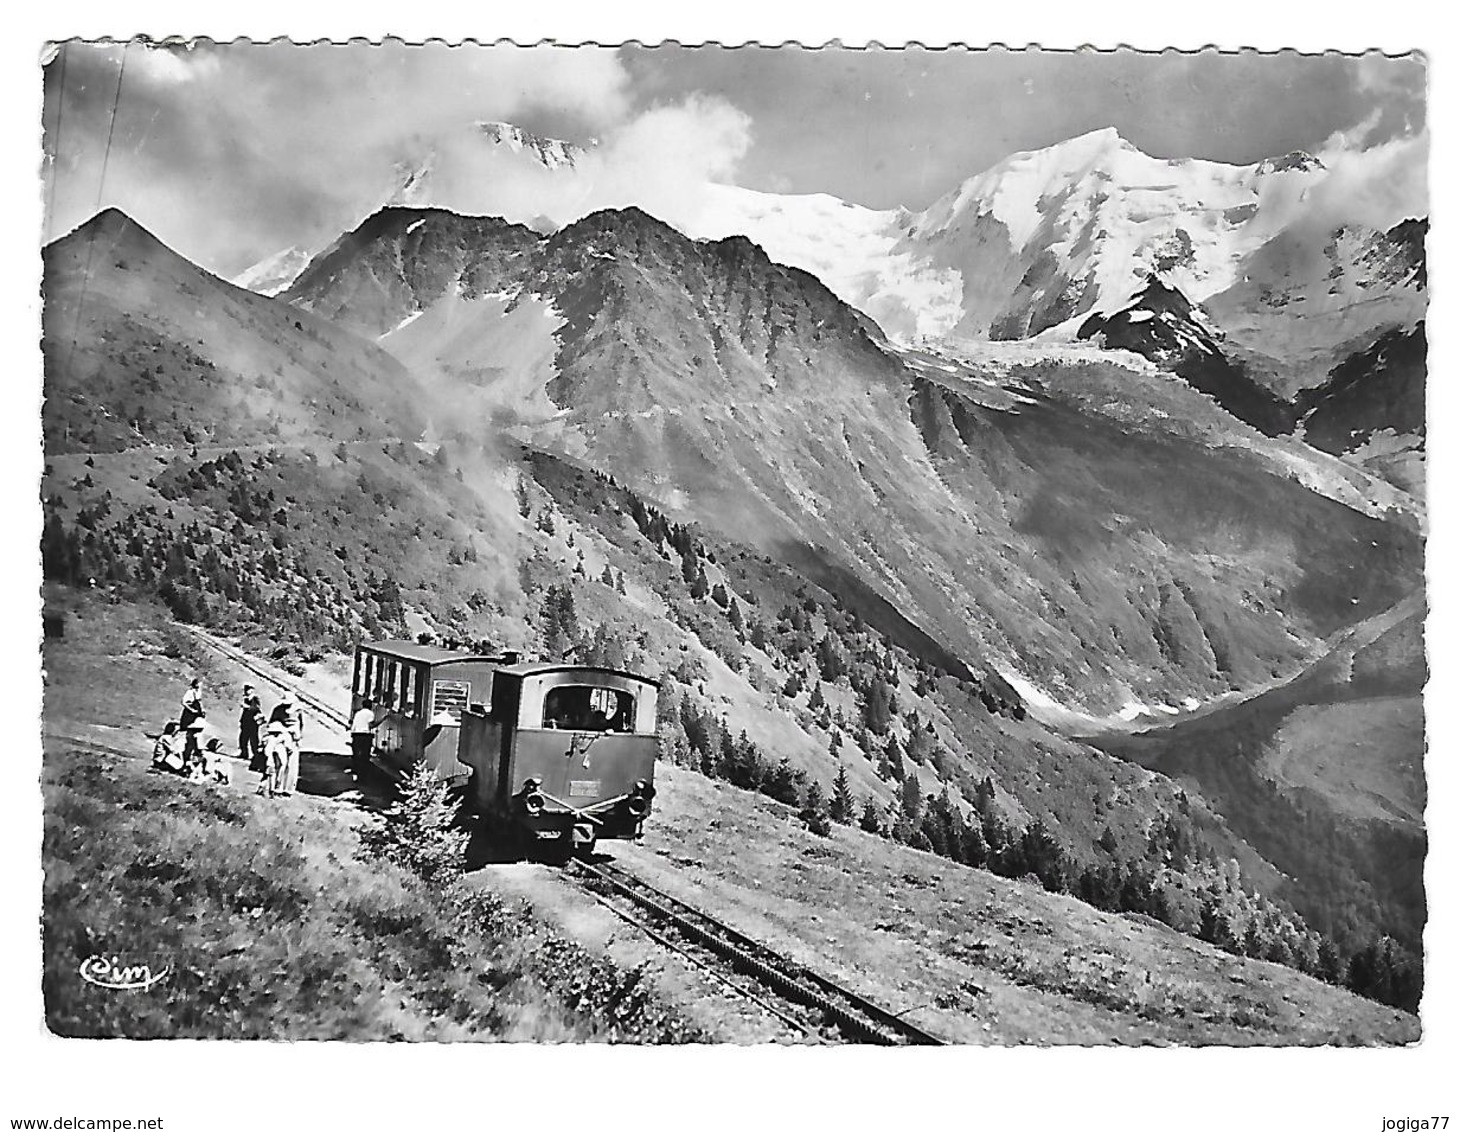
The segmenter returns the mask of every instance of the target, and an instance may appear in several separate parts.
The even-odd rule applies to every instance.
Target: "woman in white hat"
[[[264,736],[263,748],[266,767],[259,791],[271,797],[289,793],[288,782],[289,765],[293,762],[291,737],[285,725],[277,721],[272,721],[267,726]]]

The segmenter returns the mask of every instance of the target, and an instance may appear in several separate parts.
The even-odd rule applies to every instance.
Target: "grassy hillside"
[[[146,444],[175,446],[289,443],[324,433],[339,441],[384,436],[418,437],[424,424],[404,368],[385,352],[322,319],[229,285],[176,255],[124,214],[110,209],[45,249],[43,318],[45,365],[43,420],[47,453],[114,451]]]
[[[1361,1044],[1415,1041],[1419,1020],[1269,962],[1237,956],[1136,915],[1110,915],[1030,883],[1001,878],[840,827],[824,838],[808,831],[789,809],[771,800],[756,799],[681,771],[665,774],[655,821],[642,847],[624,846],[621,853],[630,865],[672,893],[710,902],[727,922],[828,968],[857,989],[940,1034],[973,1044]]]

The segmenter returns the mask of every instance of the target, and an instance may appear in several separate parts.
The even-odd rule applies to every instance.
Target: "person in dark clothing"
[[[260,729],[264,722],[264,715],[260,699],[252,685],[244,685],[239,722],[239,758],[248,759],[251,769],[262,769],[263,757],[260,742]]]

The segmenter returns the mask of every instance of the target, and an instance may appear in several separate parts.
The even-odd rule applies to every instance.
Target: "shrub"
[[[417,762],[401,783],[399,797],[385,812],[381,826],[363,829],[359,835],[367,853],[406,868],[429,883],[444,886],[461,875],[468,834],[457,826],[455,805],[448,797],[448,788],[424,762]]]

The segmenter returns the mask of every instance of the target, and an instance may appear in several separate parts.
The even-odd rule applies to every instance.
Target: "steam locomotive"
[[[442,780],[464,787],[468,804],[486,820],[489,830],[535,855],[564,861],[575,852],[589,853],[599,839],[637,838],[652,808],[658,741],[656,730],[658,682],[641,675],[606,668],[552,663],[519,663],[514,655],[473,654],[407,641],[361,643],[355,654],[352,712],[370,698],[378,721],[372,757],[394,777],[422,761]]]

